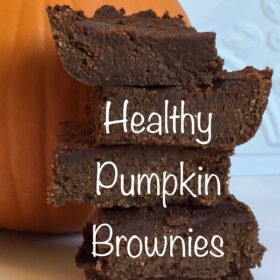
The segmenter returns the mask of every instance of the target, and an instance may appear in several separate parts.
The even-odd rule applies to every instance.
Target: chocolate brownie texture
[[[150,278],[147,280],[157,280],[155,279],[164,280],[251,280],[255,279],[252,276],[251,272],[249,270],[245,270],[243,271],[233,272],[221,277],[215,278],[195,278],[197,279],[191,278],[182,277],[170,278],[166,277],[156,278]],[[96,273],[94,268],[90,265],[86,265],[84,268],[86,279],[87,280],[110,280],[111,278],[104,276],[105,277],[100,276]],[[145,278],[139,278],[136,280],[142,280]]]
[[[97,10],[93,17],[86,17],[82,11],[75,11],[68,6],[57,6],[47,8],[54,39],[65,69],[75,78],[91,86],[100,85],[150,86],[161,85],[168,86],[188,84],[192,82],[202,84],[211,84],[214,78],[221,72],[223,65],[223,60],[218,57],[215,45],[215,34],[210,32],[200,33],[191,27],[187,27],[182,17],[172,18],[166,13],[163,17],[158,17],[153,10],[143,11],[126,17],[124,9],[117,11],[113,6],[104,6]]]
[[[189,234],[188,229],[193,228],[192,236],[200,235],[205,236],[208,241],[215,235],[220,235],[224,241],[223,251],[225,255],[221,258],[215,258],[209,255],[203,258],[193,256],[184,258],[180,252],[181,248],[177,249],[179,253],[172,258],[167,254],[162,257],[149,257],[143,253],[140,258],[133,259],[127,255],[125,242],[121,241],[120,257],[116,257],[114,253],[102,258],[92,258],[92,224],[84,228],[84,241],[76,258],[78,266],[85,269],[88,279],[104,279],[108,280],[127,279],[133,280],[140,279],[209,279],[252,279],[248,270],[260,265],[265,249],[258,241],[258,225],[252,212],[249,207],[236,200],[233,196],[230,196],[215,207],[211,208],[201,207],[171,206],[166,209],[161,207],[149,208],[132,208],[128,211],[122,208],[107,209],[102,211],[99,223],[107,223],[111,225],[113,230],[113,240],[118,236],[124,235],[128,238],[136,234],[142,241],[146,235],[150,239],[158,236],[159,248],[163,248],[163,236],[181,236],[187,241]],[[97,236],[97,241],[103,241],[108,234],[101,229]],[[138,252],[138,245],[134,244],[134,249]]]
[[[202,148],[209,148],[221,150],[231,149],[250,140],[255,134],[261,123],[263,114],[266,108],[271,87],[272,71],[268,68],[262,71],[249,67],[241,71],[229,73],[225,72],[213,86],[205,87],[190,85],[186,87],[148,88],[122,87],[99,87],[92,96],[88,112],[88,118],[92,123],[93,137],[97,144],[111,145],[116,144],[145,144],[168,145]],[[207,143],[208,134],[197,129],[193,135],[192,130],[192,120],[187,117],[184,123],[184,132],[181,134],[181,121],[177,121],[175,134],[172,130],[172,120],[168,121],[169,130],[167,133],[164,128],[162,135],[147,132],[147,130],[137,134],[132,131],[129,122],[125,133],[122,124],[115,124],[110,126],[110,134],[106,132],[104,124],[106,120],[106,102],[111,101],[110,114],[110,121],[123,120],[123,109],[125,100],[128,100],[127,113],[128,120],[131,121],[132,115],[136,112],[140,112],[145,118],[144,126],[148,125],[149,116],[153,112],[158,113],[163,119],[162,127],[165,128],[165,100],[169,101],[169,114],[172,114],[173,106],[177,106],[178,115],[181,111],[181,102],[185,101],[185,112],[195,116],[200,112],[202,116],[201,126],[204,130],[209,124],[208,114],[212,112],[212,136],[211,141]],[[200,139],[204,144],[195,140]]]
[[[228,184],[230,164],[230,157],[234,151],[217,152],[213,150],[191,149],[178,147],[131,145],[105,146],[95,146],[92,142],[91,125],[85,122],[68,122],[61,126],[55,160],[53,166],[53,185],[49,191],[49,202],[56,206],[61,206],[68,202],[91,203],[100,208],[107,208],[118,206],[127,208],[132,206],[141,207],[152,206],[162,203],[162,196],[157,196],[157,181],[155,177],[151,177],[151,193],[148,194],[147,184],[148,180],[144,179],[140,185],[142,194],[127,197],[122,194],[120,188],[121,184],[119,178],[112,189],[102,189],[101,196],[96,193],[97,162],[103,163],[107,161],[113,161],[117,166],[119,175],[124,173],[125,189],[127,191],[132,185],[130,175],[145,174],[149,175],[158,174],[160,190],[163,184],[163,173],[173,174],[180,186],[180,162],[184,163],[184,181],[194,172],[196,176],[188,182],[188,186],[198,197],[194,197],[185,189],[182,196],[179,187],[174,195],[167,197],[167,204],[195,204],[213,206],[228,195]],[[101,174],[102,184],[109,185],[113,182],[115,173],[113,167],[106,167]],[[209,176],[213,173],[219,177],[221,189],[220,195],[218,194],[217,181],[210,179],[208,195],[204,191],[204,187],[206,172]],[[171,193],[174,188],[174,180],[169,180],[166,189]],[[202,179],[202,191],[200,196],[198,189],[198,173]],[[135,184],[136,191],[139,185]],[[202,172],[199,167],[203,168]]]

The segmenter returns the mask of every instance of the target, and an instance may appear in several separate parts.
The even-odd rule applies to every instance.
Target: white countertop
[[[74,261],[74,257],[82,240],[79,235],[73,236],[54,236],[23,234],[14,233],[6,231],[0,231],[0,280],[50,280],[84,280],[83,272],[76,268]],[[253,177],[234,177],[231,181],[231,192],[235,194],[240,200],[251,206],[256,215],[260,225],[260,234],[261,242],[268,248],[263,263],[262,268],[254,270],[255,280],[280,280],[280,217],[280,176],[255,176]]]

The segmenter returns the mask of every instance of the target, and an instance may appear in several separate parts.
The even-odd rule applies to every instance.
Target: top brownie
[[[212,84],[213,79],[221,72],[223,65],[223,60],[218,57],[215,45],[215,33],[210,32],[200,33],[191,27],[187,27],[181,15],[172,19],[166,12],[162,17],[158,17],[152,9],[127,16],[122,8],[119,12],[113,6],[104,6],[97,10],[92,18],[86,17],[82,11],[75,11],[68,6],[56,6],[47,9],[54,38],[62,61],[67,71],[77,79],[91,86],[99,85],[148,86],[166,86],[185,85],[191,83],[206,85]]]

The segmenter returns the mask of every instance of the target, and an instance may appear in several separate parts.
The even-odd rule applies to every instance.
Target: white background
[[[260,225],[260,238],[268,249],[264,259],[262,268],[254,271],[255,280],[280,280],[280,274],[279,269],[280,263],[280,177],[270,175],[280,174],[280,0],[180,0],[190,18],[193,26],[200,31],[213,31],[217,33],[217,47],[220,56],[225,59],[225,67],[230,70],[239,70],[250,64],[260,69],[268,66],[274,69],[273,87],[268,106],[260,129],[255,138],[238,148],[235,155],[232,159],[232,174],[237,175],[232,178],[230,190],[242,201],[251,206]],[[251,174],[255,176],[239,176]],[[265,174],[270,176],[259,176]]]
[[[180,0],[181,3],[187,12],[194,27],[201,31],[215,31],[217,34],[217,47],[220,56],[225,59],[225,65],[228,70],[236,70],[241,69],[248,65],[252,65],[260,69],[269,66],[274,69],[273,88],[269,103],[261,128],[254,139],[235,150],[237,155],[233,159],[232,174],[244,175],[253,174],[280,174],[280,0]]]

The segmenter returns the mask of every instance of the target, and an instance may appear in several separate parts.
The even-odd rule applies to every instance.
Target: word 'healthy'
[[[122,118],[117,120],[110,120],[112,102],[110,100],[106,102],[104,127],[107,135],[111,133],[110,127],[112,126],[121,125],[124,133],[128,133],[129,129],[132,133],[137,134],[147,133],[160,136],[170,134],[180,134],[184,135],[189,134],[193,136],[202,136],[203,140],[198,137],[194,140],[199,144],[204,145],[211,143],[212,133],[212,113],[204,114],[200,112],[193,114],[186,112],[186,105],[184,100],[181,100],[180,107],[179,109],[176,105],[171,106],[169,101],[165,99],[164,108],[164,112],[163,116],[156,112],[151,112],[148,117],[145,118],[144,114],[137,112],[133,112],[132,114],[128,114],[129,108],[129,101],[126,99],[123,104]],[[119,108],[119,103],[117,109]]]

